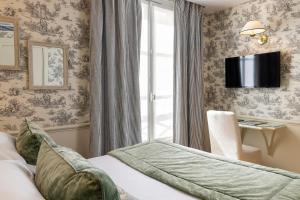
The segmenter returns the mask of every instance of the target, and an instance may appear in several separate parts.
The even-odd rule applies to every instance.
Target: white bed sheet
[[[44,200],[43,196],[40,193],[36,187],[34,181],[34,176],[33,174],[22,161],[18,160],[0,160],[0,199],[3,200]]]
[[[94,166],[103,170],[109,175],[116,185],[120,187],[130,195],[140,200],[194,200],[198,198],[193,197],[173,188],[154,179],[149,177],[130,167],[113,157],[107,155],[90,159],[89,160]]]

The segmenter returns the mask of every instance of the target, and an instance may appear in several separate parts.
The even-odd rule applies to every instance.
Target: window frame
[[[171,0],[142,0],[142,4],[147,4],[148,8],[148,45],[147,54],[146,52],[148,59],[148,83],[147,102],[148,127],[148,131],[147,129],[148,135],[148,141],[151,141],[155,139],[155,135],[154,131],[155,125],[155,118],[154,120],[155,114],[155,89],[155,77],[154,56],[154,43],[155,39],[154,28],[154,7],[158,7],[174,11],[174,2]]]

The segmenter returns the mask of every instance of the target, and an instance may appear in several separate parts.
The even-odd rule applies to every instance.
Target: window
[[[174,24],[174,19],[173,6],[170,1],[166,0],[160,1],[144,1],[142,5],[143,18],[142,23],[141,50],[140,77],[141,110],[142,126],[142,140],[146,141],[154,139],[172,139],[173,133],[173,46]]]

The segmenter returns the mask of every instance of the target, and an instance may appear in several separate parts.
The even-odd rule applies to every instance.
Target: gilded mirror
[[[63,45],[58,45],[47,43],[29,41],[28,45],[29,51],[28,49],[29,57],[29,89],[68,89],[67,74],[68,74],[67,67],[68,69],[67,63],[68,55],[67,51],[67,47]]]
[[[4,17],[0,16],[0,69],[3,70],[19,70],[19,38],[18,25],[18,21],[16,18],[8,17]]]

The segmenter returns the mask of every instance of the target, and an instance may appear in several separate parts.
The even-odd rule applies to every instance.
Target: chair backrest
[[[237,120],[233,112],[221,111],[217,111],[211,110],[207,112],[208,127],[210,139],[211,143],[212,153],[220,154],[232,159],[240,159],[242,151],[242,146],[240,130],[238,126]],[[214,152],[214,149],[218,149],[219,152]]]

